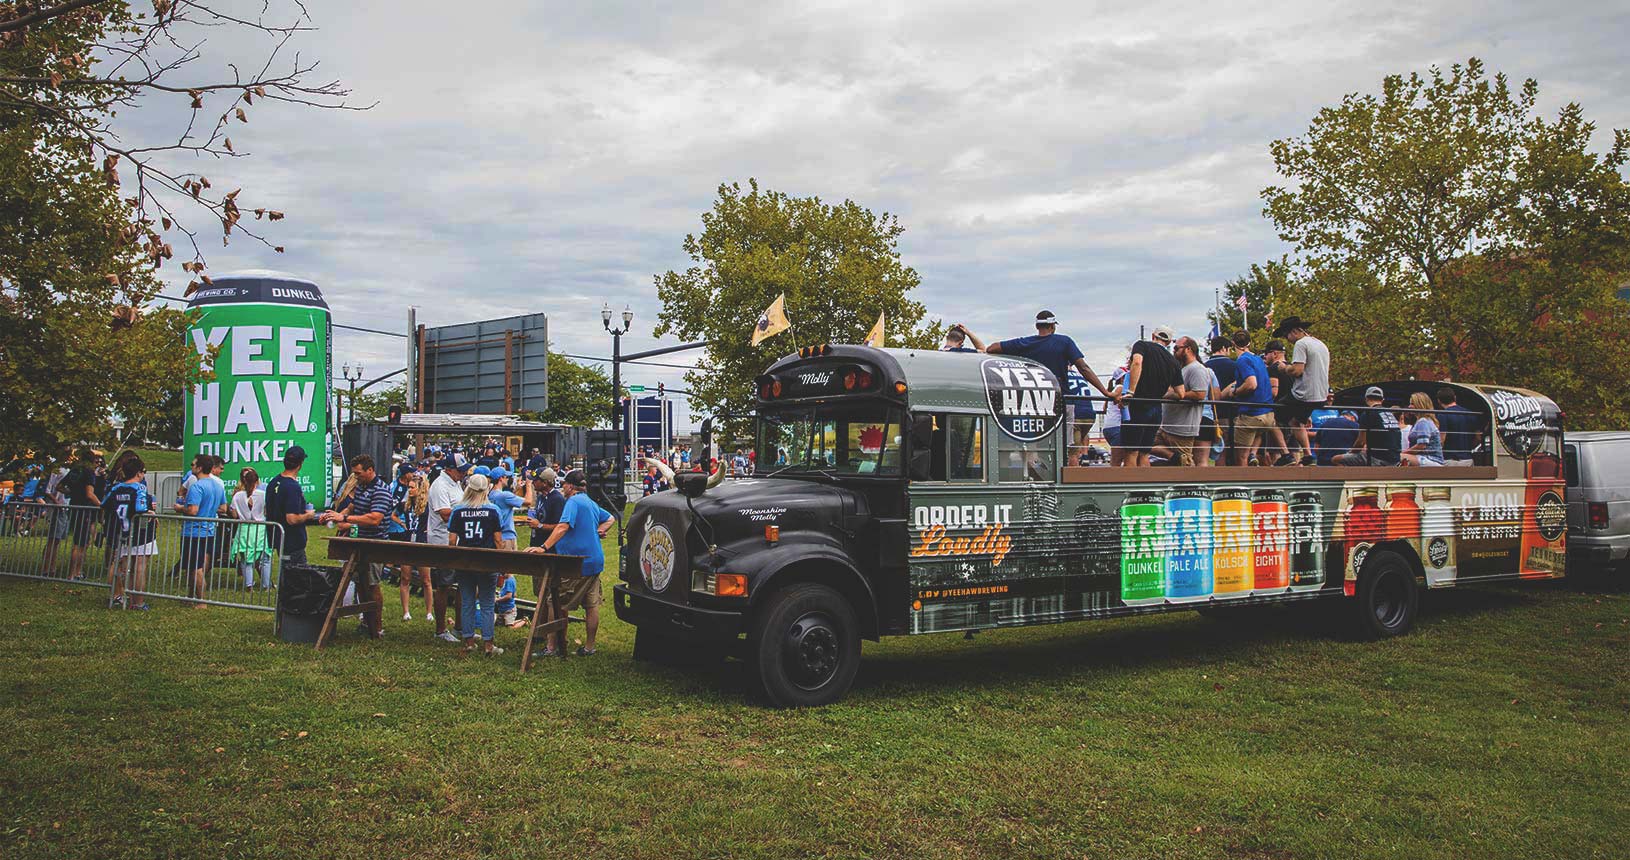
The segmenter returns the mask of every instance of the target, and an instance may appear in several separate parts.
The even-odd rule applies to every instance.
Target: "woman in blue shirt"
[[[489,501],[490,482],[485,475],[472,475],[467,482],[461,503],[452,509],[448,522],[449,546],[496,548],[500,532],[499,509]],[[484,653],[491,656],[503,653],[503,649],[495,647],[494,578],[493,573],[458,570],[454,573],[461,603],[460,632],[465,644],[462,653],[467,654],[475,648],[475,628],[478,623],[484,646]]]

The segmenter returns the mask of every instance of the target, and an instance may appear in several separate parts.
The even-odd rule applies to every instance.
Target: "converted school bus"
[[[773,704],[818,705],[840,698],[856,676],[861,638],[1017,626],[1190,609],[1220,612],[1255,604],[1344,600],[1359,631],[1371,637],[1397,636],[1412,628],[1421,587],[1563,575],[1565,527],[1561,415],[1552,401],[1534,392],[1499,386],[1452,385],[1462,403],[1484,419],[1473,465],[1437,467],[1254,467],[1154,468],[1062,467],[1066,446],[1058,379],[1037,363],[1009,356],[821,345],[775,362],[757,382],[757,457],[754,477],[720,485],[701,474],[679,475],[679,491],[644,498],[634,507],[614,600],[619,616],[637,626],[636,658],[685,661],[739,655]],[[1390,402],[1442,383],[1380,382]],[[1337,405],[1362,407],[1362,385],[1336,393]]]

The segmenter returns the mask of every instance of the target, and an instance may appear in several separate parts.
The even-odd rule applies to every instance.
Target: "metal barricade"
[[[105,511],[95,507],[46,505],[30,502],[9,502],[0,507],[0,576],[74,582],[87,586],[109,587],[115,575],[123,575],[130,595],[250,609],[274,610],[280,573],[283,528],[281,524],[161,513],[140,515],[129,532],[122,532]]]

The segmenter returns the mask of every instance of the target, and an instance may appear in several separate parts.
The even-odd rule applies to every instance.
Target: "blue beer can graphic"
[[[1192,602],[1210,600],[1213,589],[1213,557],[1214,539],[1211,492],[1201,486],[1175,486],[1167,493],[1165,503],[1167,548],[1167,583],[1166,597],[1169,602]]]

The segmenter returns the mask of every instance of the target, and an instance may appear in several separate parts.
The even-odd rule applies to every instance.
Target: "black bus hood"
[[[767,548],[767,526],[779,528],[778,542],[787,545],[815,542],[841,546],[850,543],[870,517],[869,505],[860,493],[840,485],[788,478],[748,478],[727,481],[691,500],[674,490],[639,499],[629,519],[621,578],[630,584],[650,586],[653,580],[644,569],[663,553],[641,559],[647,533],[659,526],[668,533],[661,545],[672,543],[674,579],[687,579],[693,569],[706,570]]]

